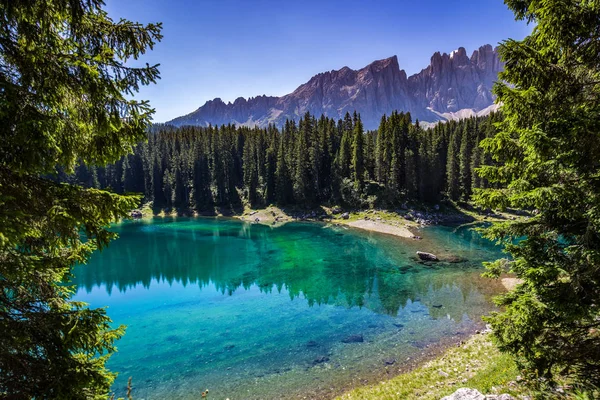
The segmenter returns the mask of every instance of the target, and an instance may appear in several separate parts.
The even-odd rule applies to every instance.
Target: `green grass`
[[[378,221],[393,225],[412,227],[416,227],[419,225],[413,221],[410,221],[404,218],[404,216],[393,211],[376,209],[368,210],[353,211],[349,212],[349,219],[345,220],[341,218],[341,213],[334,216],[334,221],[340,223],[346,223],[354,221],[363,220],[367,217],[372,220],[377,221],[377,217],[382,219]]]
[[[371,386],[360,387],[339,397],[340,400],[368,399],[417,399],[421,400],[432,399],[439,399],[463,387],[474,388],[485,394],[497,394],[506,393],[515,396],[530,394],[524,386],[517,383],[518,369],[510,356],[500,353],[491,340],[488,334],[481,334],[473,337],[460,347],[449,349],[444,355],[425,364],[411,371],[400,375],[388,381]]]
[[[149,218],[153,217],[154,213],[154,212],[152,208],[152,203],[150,202],[146,203],[144,203],[141,208],[141,213],[142,211],[143,218]]]

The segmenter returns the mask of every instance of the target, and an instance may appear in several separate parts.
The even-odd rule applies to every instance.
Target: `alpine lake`
[[[320,223],[296,222],[275,228],[223,218],[156,218],[119,223],[112,228],[121,236],[104,251],[94,253],[89,264],[75,270],[76,300],[87,302],[92,307],[105,307],[116,325],[127,324],[126,335],[117,342],[118,351],[108,362],[109,369],[120,372],[113,387],[117,397],[125,395],[128,377],[132,377],[133,399],[197,399],[209,388],[208,399],[255,399],[330,398],[350,388],[383,380],[465,338],[484,326],[481,317],[495,309],[491,298],[502,290],[499,282],[481,277],[482,262],[504,257],[502,250],[467,227],[429,227],[419,230],[420,241]],[[455,262],[422,263],[415,258],[418,249]]]

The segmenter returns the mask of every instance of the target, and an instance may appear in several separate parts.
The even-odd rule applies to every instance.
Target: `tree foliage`
[[[0,8],[0,398],[75,399],[105,398],[114,377],[104,366],[114,347],[114,341],[124,332],[122,327],[113,329],[103,309],[90,309],[84,304],[70,300],[74,290],[68,283],[73,265],[85,262],[93,250],[104,248],[115,235],[105,229],[111,222],[123,217],[140,201],[137,196],[123,196],[95,189],[86,189],[50,179],[58,170],[85,176],[84,165],[101,165],[117,161],[144,137],[152,111],[148,103],[129,99],[141,86],[154,82],[158,77],[157,66],[131,67],[133,62],[160,39],[160,25],[142,25],[124,20],[114,22],[107,15],[100,0],[1,0]],[[133,158],[120,173],[128,181],[128,174],[140,168],[140,161]],[[99,176],[92,174],[86,177],[91,186],[96,186]],[[78,161],[83,161],[83,166],[75,170]],[[136,191],[140,186],[126,187]]]
[[[501,348],[517,356],[520,363],[533,375],[551,382],[558,372],[584,385],[600,385],[600,101],[600,1],[553,0],[543,1],[506,0],[518,18],[535,23],[532,33],[521,41],[508,40],[501,45],[500,52],[506,64],[495,90],[503,106],[504,121],[499,124],[500,131],[494,138],[483,141],[484,148],[493,155],[496,165],[481,167],[482,176],[499,188],[476,191],[476,201],[486,207],[511,207],[532,210],[535,216],[525,221],[496,224],[486,232],[489,237],[503,239],[514,261],[509,268],[524,282],[499,301],[506,309],[489,319]],[[491,273],[498,275],[502,270],[502,261],[489,265]]]

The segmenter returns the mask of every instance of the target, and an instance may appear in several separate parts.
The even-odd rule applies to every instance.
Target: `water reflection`
[[[157,219],[150,223],[125,223],[116,227],[120,237],[105,253],[94,255],[89,265],[78,268],[74,282],[89,293],[95,287],[105,288],[109,296],[114,291],[125,292],[137,286],[148,288],[160,282],[178,283],[184,286],[198,285],[200,289],[213,285],[224,295],[231,295],[239,288],[249,289],[255,284],[262,293],[286,290],[292,300],[300,296],[311,305],[333,304],[348,307],[365,307],[377,313],[395,315],[410,302],[422,302],[434,318],[448,316],[459,320],[465,311],[463,304],[443,298],[448,289],[460,291],[465,300],[471,293],[482,293],[486,298],[497,289],[494,283],[479,277],[481,261],[495,258],[500,254],[498,249],[467,229],[430,228],[425,235],[427,240],[418,242],[380,235],[371,235],[313,224],[290,224],[276,229],[229,220],[209,219]],[[425,265],[413,258],[414,251],[425,248],[443,254],[453,254],[469,260],[462,263],[440,263]]]

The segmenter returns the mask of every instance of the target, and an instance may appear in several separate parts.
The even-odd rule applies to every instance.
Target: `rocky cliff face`
[[[396,56],[376,61],[357,71],[347,68],[318,74],[290,94],[280,97],[260,96],[246,100],[240,97],[232,103],[225,103],[218,98],[208,102],[192,113],[167,122],[174,125],[216,125],[232,123],[250,126],[265,126],[270,123],[281,125],[288,119],[299,119],[306,111],[318,116],[324,114],[330,117],[341,118],[348,112],[359,111],[366,129],[377,128],[382,114],[389,114],[394,110],[411,112],[413,119],[429,122],[452,119],[465,116],[485,114],[493,108],[494,97],[490,91],[502,66],[496,50],[487,44],[475,51],[470,58],[462,47],[449,54],[437,52],[433,55],[429,66],[418,73],[409,77],[400,69]]]

